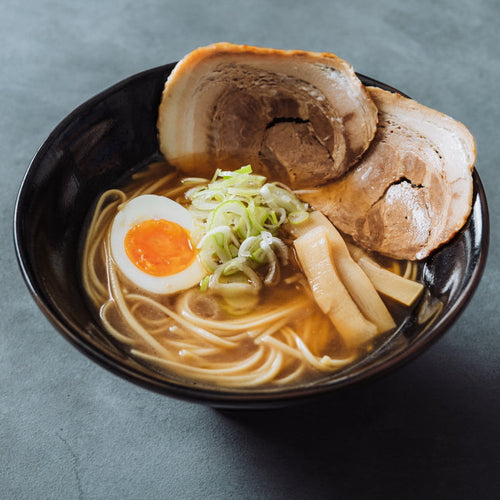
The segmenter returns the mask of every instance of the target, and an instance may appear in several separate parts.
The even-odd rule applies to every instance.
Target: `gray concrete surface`
[[[70,2],[61,0],[2,0],[0,7],[0,225],[0,265],[2,308],[0,319],[0,499],[88,499],[365,498],[494,498],[500,488],[500,417],[499,250],[500,194],[499,154],[500,4],[497,0],[268,1],[167,1],[91,0]],[[478,151],[477,169],[485,185],[491,214],[492,240],[487,270],[473,301],[447,335],[421,357],[395,373],[372,384],[324,402],[277,412],[230,414],[156,395],[113,376],[81,355],[50,326],[29,295],[16,265],[12,241],[12,214],[16,192],[32,156],[57,123],[81,102],[128,75],[178,59],[197,46],[222,40],[282,48],[332,51],[351,62],[357,70],[401,89],[413,97],[464,122],[476,136]]]

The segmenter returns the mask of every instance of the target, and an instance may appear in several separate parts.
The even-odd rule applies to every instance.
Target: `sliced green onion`
[[[299,224],[306,221],[309,217],[309,213],[307,212],[302,211],[298,212],[290,212],[288,215],[288,221],[292,224]]]
[[[200,285],[200,291],[204,292],[208,290],[209,284],[210,276],[206,276],[201,280]]]
[[[252,169],[251,165],[247,165],[242,167],[241,168],[234,171],[235,174],[250,174],[252,173]]]
[[[201,286],[204,289],[210,288],[227,297],[236,293],[240,299],[242,295],[249,294],[253,295],[264,285],[274,285],[279,281],[280,263],[286,264],[288,260],[288,248],[277,235],[281,225],[287,222],[296,224],[308,219],[308,206],[299,200],[292,191],[285,186],[277,183],[267,183],[264,176],[253,174],[251,164],[234,171],[225,171],[218,169],[208,184],[194,187],[186,192],[186,196],[191,202],[190,210],[194,218],[196,231],[204,234],[199,240],[200,257],[205,265],[212,273],[209,280],[203,280]]]

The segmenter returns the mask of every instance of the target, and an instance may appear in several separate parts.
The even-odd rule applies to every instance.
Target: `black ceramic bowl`
[[[89,307],[81,285],[79,255],[82,232],[86,216],[97,196],[126,174],[159,154],[156,133],[157,111],[164,83],[175,64],[170,64],[140,73],[117,84],[84,103],[59,124],[39,150],[28,169],[19,192],[15,209],[14,232],[16,252],[22,273],[32,295],[41,309],[59,332],[91,359],[120,376],[149,389],[164,394],[225,408],[261,408],[285,405],[366,381],[389,371],[415,357],[442,335],[464,309],[476,288],[485,264],[489,237],[488,211],[484,192],[478,174],[474,173],[474,200],[472,214],[467,224],[457,237],[424,262],[419,270],[430,294],[392,339],[359,365],[307,387],[269,391],[217,391],[180,383],[154,372],[129,357],[105,332]],[[381,83],[360,75],[364,83],[394,90]],[[443,307],[433,320],[425,319],[439,302]]]

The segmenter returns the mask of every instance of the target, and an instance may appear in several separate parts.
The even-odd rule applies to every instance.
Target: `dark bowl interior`
[[[104,331],[88,304],[80,283],[80,250],[82,231],[88,213],[98,195],[128,174],[159,155],[156,133],[157,110],[165,80],[174,66],[170,64],[139,73],[113,86],[81,105],[57,126],[32,160],[22,183],[15,206],[14,237],[19,265],[30,292],[41,309],[59,332],[90,358],[118,375],[144,387],[161,393],[225,408],[252,408],[280,406],[362,382],[384,373],[415,357],[446,331],[466,306],[477,286],[485,264],[489,238],[489,220],[485,195],[478,173],[474,172],[474,196],[473,211],[466,226],[454,240],[426,260],[419,270],[430,294],[393,338],[362,363],[339,375],[333,375],[312,386],[276,391],[219,391],[181,384],[158,374],[130,358]],[[388,86],[359,74],[364,83],[395,91]],[[436,303],[443,307],[431,320],[422,317],[430,315]]]

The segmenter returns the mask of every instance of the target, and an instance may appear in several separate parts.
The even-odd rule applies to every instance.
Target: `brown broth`
[[[290,332],[296,333],[308,346],[310,352],[319,359],[326,356],[336,359],[351,358],[350,362],[339,369],[350,366],[387,339],[393,331],[378,336],[373,343],[349,351],[333,326],[311,298],[311,293],[292,250],[289,263],[281,268],[280,282],[276,286],[263,288],[258,300],[249,313],[269,314],[303,297],[305,305],[287,314],[284,327],[271,334],[275,342],[286,343],[285,356],[277,377],[271,381],[262,383],[259,387],[267,388],[279,385],[281,380],[292,374],[303,362],[304,357],[293,341]],[[160,311],[160,307],[179,313],[177,305],[186,292],[181,292],[173,296],[155,296],[141,290],[122,277],[118,269],[117,276],[122,282],[122,292],[125,296],[141,294],[155,301],[154,305],[145,305],[146,301],[130,306],[133,316],[149,330],[149,334],[160,346],[169,345],[169,356],[173,363],[187,364],[201,355],[193,352],[206,352],[200,365],[232,365],[248,358],[260,350],[266,338],[266,332],[257,334],[252,330],[234,335],[239,338],[237,348],[214,349],[210,342],[201,340],[198,347],[192,351],[183,347],[183,329],[176,320],[165,321],[166,315]],[[156,356],[163,357],[161,350],[143,339],[125,318],[111,298],[105,319],[119,335],[129,339],[134,349]],[[121,188],[129,197],[146,185],[152,185],[166,175],[172,174],[171,185],[179,185],[181,177],[166,163],[159,162],[150,166],[148,170],[139,173]],[[206,292],[197,292],[206,302],[205,306],[198,306],[201,320],[215,320],[223,322],[234,322],[246,318],[232,315],[225,310],[224,302],[221,298]],[[189,383],[195,382],[204,384],[203,377],[180,373],[174,368],[147,359],[139,358],[143,362],[169,377],[179,378]],[[295,386],[323,378],[328,374],[312,366],[304,366],[301,372],[289,385]],[[410,310],[387,301],[388,306],[398,325],[402,323]],[[98,282],[107,283],[107,269],[102,257],[93,262]],[[208,381],[207,385],[226,385],[226,379],[222,376]],[[103,228],[99,234],[90,237],[101,237],[104,245],[111,222]],[[174,200],[183,204],[187,203],[182,191],[175,195]],[[94,299],[95,307],[100,309],[105,302],[110,300],[109,296],[102,302]],[[163,194],[168,190],[162,185],[154,194]],[[221,330],[220,338],[233,337]],[[287,349],[295,349],[295,354],[286,354]],[[382,260],[383,265],[391,265],[392,261]],[[314,321],[313,326],[307,326],[308,321]],[[290,244],[290,237],[282,235]],[[313,330],[306,334],[308,328]]]

